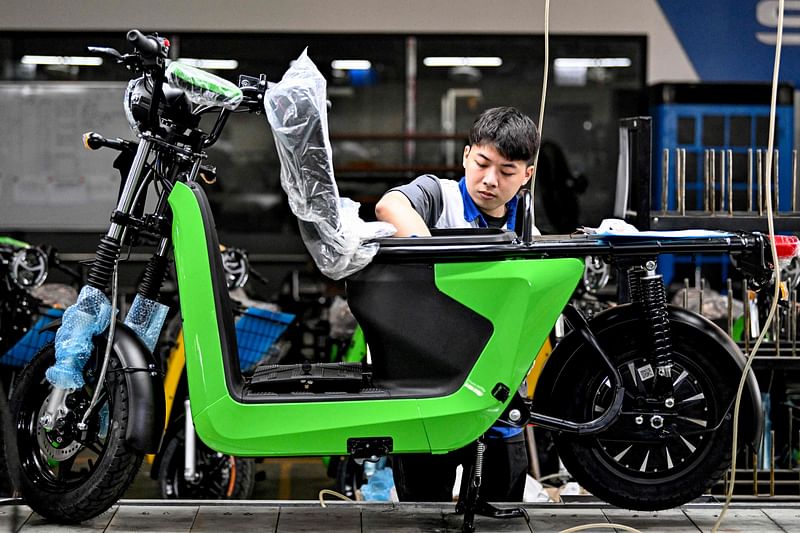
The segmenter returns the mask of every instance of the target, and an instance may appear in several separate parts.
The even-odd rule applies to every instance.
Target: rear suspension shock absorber
[[[642,301],[642,283],[641,279],[645,273],[645,271],[641,266],[635,265],[628,268],[627,271],[628,293],[629,301],[634,303]]]
[[[672,362],[672,350],[671,331],[669,322],[665,288],[662,281],[662,276],[655,272],[656,260],[648,260],[645,265],[645,274],[640,278],[641,300],[643,314],[648,326],[651,339],[652,360],[655,367],[656,381],[667,382],[671,383],[671,379],[660,379],[664,378],[670,378]]]

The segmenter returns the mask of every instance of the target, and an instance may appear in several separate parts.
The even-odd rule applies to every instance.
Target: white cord
[[[318,496],[321,507],[327,507],[324,498],[325,494],[330,495],[342,500],[351,502],[355,501],[345,495],[333,490],[329,489],[323,489],[319,491]]]
[[[550,0],[545,0],[544,31],[544,65],[542,91],[538,121],[539,137],[539,144],[534,155],[532,180],[531,187],[531,194],[533,197],[534,191],[535,181],[539,155],[541,145],[543,129],[543,124],[549,72],[549,16]]]
[[[558,533],[571,533],[585,530],[590,529],[598,529],[602,528],[607,529],[619,529],[627,531],[634,533],[641,533],[641,531],[632,527],[620,524],[610,523],[593,523],[572,527],[561,531]]]
[[[732,455],[731,474],[725,501],[719,516],[712,529],[712,533],[717,533],[731,502],[735,483],[738,424],[740,402],[743,391],[753,359],[766,335],[775,313],[780,295],[781,279],[775,237],[772,204],[771,175],[772,171],[777,91],[783,28],[784,8],[784,0],[779,0],[777,33],[771,95],[768,146],[765,176],[765,188],[769,237],[771,245],[772,259],[775,271],[775,278],[773,299],[769,314],[760,334],[748,357],[742,373],[737,392],[733,416]]]

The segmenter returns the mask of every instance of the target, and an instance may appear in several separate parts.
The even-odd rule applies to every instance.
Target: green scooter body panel
[[[403,451],[427,451],[429,446],[417,403],[414,399],[394,400],[273,403],[243,403],[235,400],[228,389],[225,376],[204,221],[195,193],[186,185],[178,182],[170,195],[169,200],[173,215],[173,244],[183,321],[186,357],[186,367],[193,418],[198,435],[211,448],[228,454],[244,456],[276,456],[344,454],[349,437],[392,437],[395,449]]]
[[[420,399],[420,412],[424,420],[432,452],[443,452],[461,447],[485,432],[502,413],[508,401],[502,404],[491,395],[492,391],[499,382],[508,387],[513,394],[522,383],[528,372],[536,355],[547,338],[558,316],[568,301],[584,271],[584,263],[577,258],[558,259],[509,260],[480,263],[442,263],[435,266],[437,287],[443,292],[491,321],[494,329],[490,339],[462,387],[454,394],[446,398]]]
[[[204,218],[197,195],[186,185],[178,182],[169,197],[173,215],[173,240],[185,339],[186,365],[192,412],[198,436],[213,449],[237,456],[289,456],[345,454],[349,438],[392,437],[394,453],[428,452],[441,453],[464,446],[485,432],[506,406],[491,396],[495,383],[504,383],[513,391],[523,380],[534,357],[583,273],[583,262],[577,259],[515,260],[469,263],[438,264],[435,268],[437,288],[491,321],[494,331],[480,358],[463,385],[454,393],[443,397],[364,400],[351,400],[262,403],[238,401],[235,380],[226,380],[205,224],[214,222]],[[499,361],[511,357],[513,365],[499,365]]]

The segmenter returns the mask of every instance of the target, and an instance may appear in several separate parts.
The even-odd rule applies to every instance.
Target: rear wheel
[[[196,438],[195,469],[195,479],[187,480],[184,474],[185,433],[182,428],[163,444],[163,455],[161,459],[158,475],[162,498],[199,499],[248,499],[252,497],[255,481],[255,461],[251,458],[236,457],[213,451]],[[176,423],[183,424],[183,419],[178,419]]]
[[[27,505],[47,519],[67,523],[84,521],[100,514],[112,506],[122,495],[135,477],[143,457],[125,442],[129,408],[129,396],[124,373],[117,371],[121,366],[113,351],[103,388],[98,398],[98,403],[87,420],[87,428],[81,431],[78,427],[97,387],[98,346],[84,369],[85,386],[68,394],[65,401],[67,413],[57,421],[53,430],[48,431],[39,423],[53,389],[45,377],[45,371],[56,362],[53,343],[44,346],[19,376],[11,401],[11,415],[15,431],[16,447],[5,445],[6,460],[14,466],[15,482]]]
[[[578,482],[593,494],[617,506],[641,510],[659,510],[683,504],[699,496],[725,473],[731,462],[731,417],[725,414],[734,395],[737,381],[723,372],[718,347],[705,335],[684,323],[672,322],[672,394],[657,394],[654,390],[653,369],[648,359],[649,344],[646,325],[638,320],[614,324],[605,331],[595,333],[622,377],[625,395],[620,416],[612,426],[597,435],[585,436],[563,433],[556,439],[559,454],[565,466]],[[579,347],[560,372],[552,400],[564,419],[586,421],[598,417],[611,405],[613,395],[607,371],[601,365],[597,356]]]

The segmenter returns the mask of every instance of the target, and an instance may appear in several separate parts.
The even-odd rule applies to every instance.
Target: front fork
[[[97,249],[94,261],[87,277],[87,286],[97,291],[101,298],[115,276],[126,226],[114,218],[119,214],[130,215],[142,194],[146,176],[146,164],[153,146],[153,141],[146,137],[141,139],[119,197],[115,212],[112,216],[112,222],[106,235],[102,237]],[[56,385],[54,380],[53,390],[47,401],[43,415],[39,421],[45,429],[52,430],[57,420],[67,414],[66,398],[73,389]],[[114,341],[113,337],[115,322],[115,285],[112,290],[110,326],[108,343],[98,384],[104,383],[107,364]],[[85,429],[87,419],[94,407],[101,387],[97,386],[93,400],[79,424],[79,429]],[[91,336],[100,332],[87,325],[86,331],[81,330],[76,333],[88,337],[86,341],[91,343]],[[81,372],[83,368],[75,368],[75,372]],[[96,323],[95,328],[99,330],[101,325]],[[57,365],[59,358],[57,342]],[[82,364],[78,360],[77,365]]]

